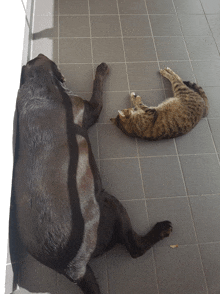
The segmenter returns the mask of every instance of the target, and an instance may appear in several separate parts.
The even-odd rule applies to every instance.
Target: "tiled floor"
[[[94,70],[100,62],[105,61],[110,66],[110,73],[104,88],[104,106],[99,121],[90,131],[90,135],[94,153],[100,168],[104,187],[121,200],[127,209],[136,231],[143,234],[158,221],[167,219],[173,222],[173,232],[170,238],[162,241],[140,258],[133,260],[123,247],[119,246],[100,258],[91,262],[103,294],[220,294],[220,167],[220,44],[220,0],[52,0],[36,0],[32,50],[32,58],[42,52],[57,62],[67,80],[68,87],[83,98],[89,99],[91,95]],[[129,106],[129,92],[134,91],[141,95],[148,105],[156,105],[171,94],[170,84],[159,76],[158,70],[168,65],[185,80],[197,81],[206,91],[210,104],[209,117],[204,119],[188,134],[175,140],[167,140],[159,142],[148,142],[127,137],[111,124],[109,118],[116,115],[118,110]],[[21,289],[14,293],[39,293],[64,294],[81,293],[77,287],[63,277],[37,263],[31,257],[27,257],[20,270],[19,279]],[[178,244],[179,248],[169,248],[173,244]]]

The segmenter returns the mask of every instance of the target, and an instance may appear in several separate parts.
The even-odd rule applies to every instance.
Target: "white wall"
[[[0,20],[1,34],[1,39],[0,56],[1,60],[0,77],[1,98],[0,117],[0,134],[1,138],[0,153],[0,160],[1,164],[0,168],[1,190],[0,195],[1,199],[0,206],[1,241],[0,258],[0,293],[5,293],[5,275],[7,254],[8,234],[8,228],[9,212],[11,189],[11,185],[13,161],[12,136],[13,132],[13,119],[17,93],[19,86],[22,61],[25,22],[25,14],[24,3],[20,0],[1,1],[1,16]]]

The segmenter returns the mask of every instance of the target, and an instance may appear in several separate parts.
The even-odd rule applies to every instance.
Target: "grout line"
[[[213,135],[210,124],[209,119],[207,119],[208,124],[211,135],[212,140],[215,151],[216,157],[217,155],[217,160],[220,166],[220,159],[218,155],[218,153],[215,142],[213,136]]]
[[[94,58],[93,53],[92,38],[92,33],[91,20],[90,9],[90,5],[89,0],[88,1],[88,9],[89,23],[90,31],[90,35],[89,39],[90,38],[91,47],[91,51],[92,63],[94,69]],[[94,75],[94,70],[93,73]]]
[[[186,59],[184,60],[162,60],[156,61],[158,60],[148,61],[145,60],[141,61],[126,61],[127,64],[136,64],[154,63],[158,63],[177,62],[177,63],[184,62],[205,62],[216,61],[216,59],[215,60],[207,59],[199,60],[201,59],[195,60]],[[89,64],[93,64],[90,62],[80,62],[70,63],[72,62],[66,63],[63,62],[59,64],[68,65],[72,65],[77,64],[75,65],[81,64],[85,64],[85,65]],[[122,61],[113,61],[115,62],[109,61],[105,61],[109,64],[123,64],[126,62]],[[206,87],[220,87],[218,86],[210,86],[206,85],[208,86],[203,86]],[[97,62],[93,63],[95,64],[100,64]],[[53,39],[59,39],[57,38],[50,38]],[[217,60],[218,62],[219,60],[219,59]],[[61,37],[60,39],[62,39]],[[89,39],[88,37],[87,39]]]
[[[205,12],[202,2],[200,0],[200,3],[202,7],[204,14],[205,17],[207,22],[212,35],[214,41],[218,52],[220,56],[220,48],[219,48],[215,37],[212,30],[208,20],[207,15]]]
[[[191,156],[201,156],[212,155],[216,155],[216,153],[199,153],[201,154],[197,153],[199,154],[181,154],[177,155],[179,154],[165,155],[152,155],[154,156],[150,155],[142,156],[137,157],[139,156],[121,157],[104,158],[100,158],[99,160],[110,160],[127,159],[136,159],[141,158],[139,159],[146,158],[153,158],[170,157],[176,157],[180,156],[178,157]],[[105,125],[111,125],[111,123],[98,123],[96,124]]]

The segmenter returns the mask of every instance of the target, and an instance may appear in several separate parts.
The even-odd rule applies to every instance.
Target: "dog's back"
[[[96,238],[99,219],[99,209],[95,195],[95,185],[93,171],[90,166],[90,157],[88,137],[86,131],[74,124],[72,107],[74,102],[57,83],[55,86],[48,72],[41,75],[37,74],[35,78],[23,84],[19,90],[17,102],[18,122],[16,145],[17,149],[14,170],[13,190],[15,195],[19,228],[22,240],[30,253],[41,262],[61,272],[74,266],[75,274],[72,278],[77,279],[84,275],[87,263],[96,245]]]

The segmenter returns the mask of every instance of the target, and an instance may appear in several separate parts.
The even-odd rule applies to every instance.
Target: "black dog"
[[[103,82],[109,70],[104,62],[97,67],[93,88],[93,93],[90,101],[83,100],[66,89],[63,78],[55,63],[42,54],[34,59],[30,61],[22,68],[21,83],[17,100],[17,109],[16,150],[15,154],[13,178],[13,194],[15,198],[16,213],[20,236],[29,253],[43,264],[66,276],[70,280],[78,284],[84,293],[93,294],[100,293],[99,287],[92,271],[88,264],[90,259],[102,254],[113,247],[117,243],[124,244],[132,257],[136,258],[142,255],[157,242],[168,236],[172,230],[171,222],[167,221],[157,223],[149,233],[144,236],[139,236],[133,230],[126,210],[118,200],[103,190],[98,169],[95,162],[91,149],[87,131],[97,120],[102,108],[102,94]]]

